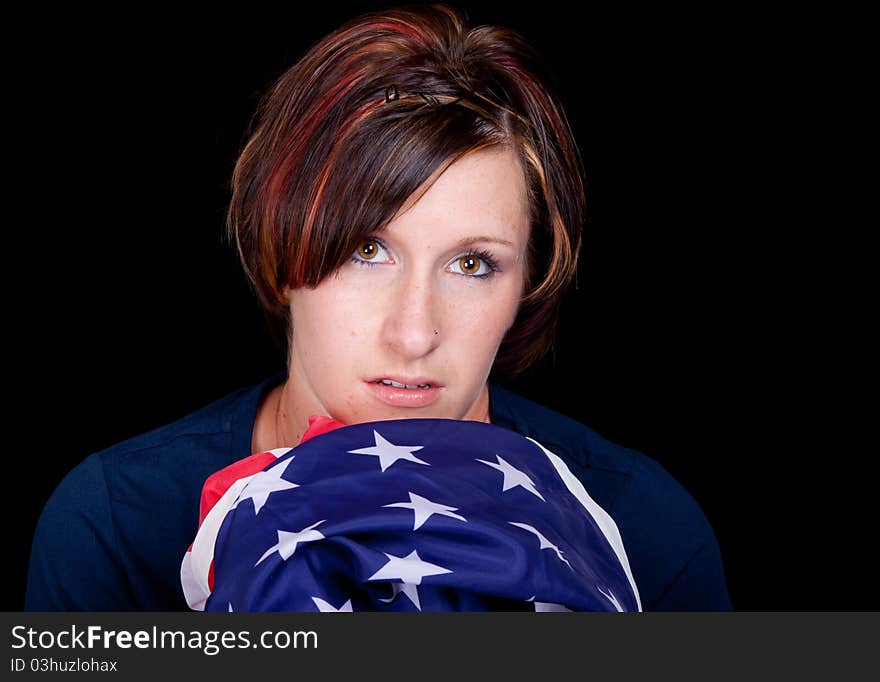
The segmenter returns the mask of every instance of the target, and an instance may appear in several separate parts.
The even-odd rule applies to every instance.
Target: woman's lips
[[[439,398],[442,387],[433,385],[428,388],[401,388],[381,383],[381,379],[365,382],[376,398],[382,402],[395,407],[424,407],[430,405]]]

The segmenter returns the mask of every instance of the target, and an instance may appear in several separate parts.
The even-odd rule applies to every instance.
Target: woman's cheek
[[[487,283],[476,281],[458,289],[455,306],[458,311],[458,317],[475,336],[501,339],[515,320],[518,306],[519,289],[512,282],[491,280]]]
[[[451,334],[461,339],[471,348],[479,348],[485,345],[492,345],[495,334],[495,328],[498,312],[495,306],[490,301],[472,297],[463,297],[452,307],[453,313],[446,316],[449,324],[454,325]]]
[[[345,308],[350,308],[355,306],[371,295],[375,295],[381,292],[382,288],[381,284],[382,278],[368,272],[369,268],[351,263],[345,266],[332,277],[327,279],[321,286],[327,286],[328,302],[338,307]]]

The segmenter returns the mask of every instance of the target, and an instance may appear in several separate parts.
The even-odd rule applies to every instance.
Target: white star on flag
[[[312,597],[313,601],[319,610],[319,612],[353,612],[352,604],[350,599],[345,602],[340,608],[336,609],[329,602],[317,597]]]
[[[539,539],[540,545],[539,549],[551,549],[555,551],[559,559],[566,563],[571,568],[571,564],[564,558],[561,550],[536,529],[532,526],[527,524],[514,522],[509,522],[510,524],[523,529],[535,535]]]
[[[421,611],[417,591],[411,588],[420,584],[422,579],[427,576],[451,573],[449,569],[423,561],[415,549],[405,557],[398,557],[384,552],[389,561],[367,580],[383,580],[397,579],[409,584],[409,588],[405,586],[399,588],[392,586],[395,591],[395,596],[401,591],[405,593]]]
[[[291,458],[281,465],[272,467],[255,475],[248,483],[231,509],[236,508],[239,503],[247,499],[253,499],[255,514],[259,514],[260,510],[267,500],[271,493],[299,487],[298,484],[292,483],[281,477],[295,457]]]
[[[522,487],[538,497],[543,501],[545,501],[542,495],[536,490],[533,482],[525,473],[515,468],[500,456],[496,455],[498,462],[497,464],[492,462],[478,459],[476,460],[502,472],[504,476],[502,492],[509,490],[517,486]]]
[[[414,513],[414,523],[413,530],[417,530],[420,527],[434,514],[439,514],[463,521],[467,521],[464,517],[450,512],[458,511],[457,508],[436,503],[409,491],[410,502],[401,502],[384,505],[382,507],[392,507],[413,509]]]
[[[298,544],[311,542],[322,539],[326,536],[313,529],[327,520],[318,521],[318,522],[298,532],[292,532],[277,530],[278,539],[278,543],[267,550],[256,563],[255,566],[277,550],[284,561],[294,554]]]
[[[430,466],[429,463],[423,461],[414,456],[412,453],[423,448],[423,446],[400,446],[392,444],[381,436],[378,432],[374,430],[375,445],[373,446],[350,451],[348,453],[370,455],[379,457],[381,471],[383,472],[398,460],[402,459],[413,462]]]
[[[414,550],[404,557],[397,557],[391,554],[385,553],[389,561],[367,580],[372,580],[396,578],[403,581],[403,583],[391,583],[391,588],[394,593],[389,599],[379,599],[386,603],[393,601],[395,597],[402,592],[406,595],[419,611],[423,610],[419,598],[419,590],[416,586],[421,584],[423,577],[430,575],[439,575],[443,573],[453,573],[450,570],[421,560],[418,551]]]

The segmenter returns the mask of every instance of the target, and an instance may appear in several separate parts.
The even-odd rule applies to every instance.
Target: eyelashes
[[[499,271],[500,269],[497,261],[491,253],[483,249],[477,249],[461,256],[455,259],[455,263],[467,268],[468,266],[461,265],[467,262],[475,260],[482,261],[486,266],[488,271],[481,274],[473,273],[463,273],[468,276],[482,278],[486,278],[491,277],[494,273]],[[478,271],[483,269],[479,267]]]
[[[486,281],[492,277],[495,273],[500,271],[499,263],[492,253],[484,249],[474,249],[458,256],[452,261],[452,265],[460,267],[460,271],[452,271],[465,277]],[[371,237],[361,243],[355,251],[350,260],[360,266],[372,267],[385,264],[380,252],[388,249],[379,238]],[[476,266],[476,270],[472,269]]]

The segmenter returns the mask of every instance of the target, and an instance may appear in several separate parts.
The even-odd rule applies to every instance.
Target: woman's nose
[[[416,358],[426,355],[434,349],[439,341],[439,332],[436,308],[438,303],[430,278],[412,273],[391,285],[390,300],[382,330],[383,342],[397,354],[407,358]]]

